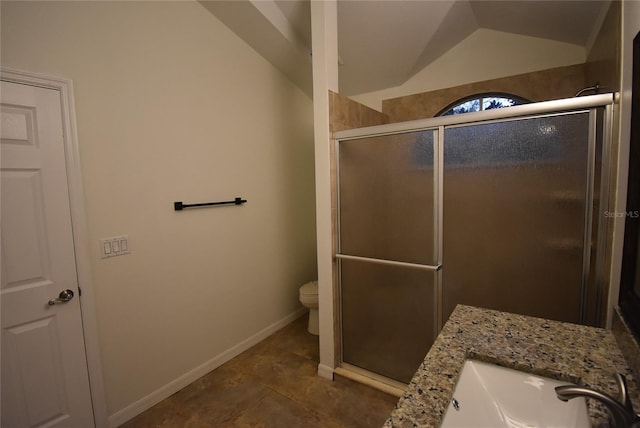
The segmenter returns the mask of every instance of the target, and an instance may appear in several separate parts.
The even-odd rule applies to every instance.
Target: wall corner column
[[[338,75],[337,2],[333,0],[311,2],[312,46],[314,124],[316,215],[317,255],[319,290],[319,332],[320,360],[317,373],[322,377],[333,379],[333,372],[335,367],[334,302],[332,262],[332,224],[331,209],[330,134],[329,91],[338,92]]]

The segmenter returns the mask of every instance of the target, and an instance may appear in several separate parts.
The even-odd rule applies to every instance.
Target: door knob
[[[71,300],[74,296],[74,292],[70,289],[66,289],[66,290],[61,291],[58,298],[53,298],[48,301],[48,305],[54,305],[58,303],[65,303]]]

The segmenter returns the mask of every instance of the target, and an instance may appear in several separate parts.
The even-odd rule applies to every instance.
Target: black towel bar
[[[186,208],[199,207],[211,206],[222,205],[239,205],[243,204],[248,201],[239,197],[237,197],[232,201],[211,202],[207,203],[185,204],[184,205],[182,201],[174,202],[174,210],[178,211],[182,210]]]

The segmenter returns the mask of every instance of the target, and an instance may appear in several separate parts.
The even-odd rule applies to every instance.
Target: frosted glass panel
[[[344,254],[415,263],[434,264],[434,179],[433,175],[434,131],[420,131],[402,134],[359,139],[340,142],[339,149],[339,206],[340,228],[340,252]]]
[[[341,290],[343,361],[401,382],[408,383],[427,353],[434,340],[434,273],[423,270],[345,260],[341,260]]]
[[[589,112],[582,112],[544,117],[458,127],[446,129],[444,150],[443,315],[446,320],[456,304],[460,303],[570,322],[579,322],[580,316],[587,179]]]

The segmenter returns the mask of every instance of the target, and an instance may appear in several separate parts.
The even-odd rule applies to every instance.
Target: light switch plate
[[[130,244],[128,235],[121,235],[116,237],[106,238],[100,239],[100,250],[101,258],[107,258],[131,253],[130,252]]]

